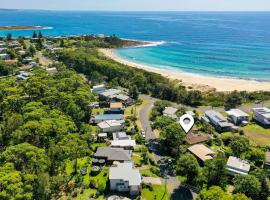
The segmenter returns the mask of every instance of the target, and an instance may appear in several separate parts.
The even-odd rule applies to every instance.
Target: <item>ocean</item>
[[[120,37],[123,38],[157,42],[154,45],[145,47],[135,48],[125,48],[117,51],[117,55],[123,58],[136,63],[149,65],[153,67],[178,71],[200,75],[264,81],[270,81],[270,12],[103,12],[69,11],[36,11],[19,10],[15,11],[0,11],[0,26],[13,25],[23,25],[44,26],[49,28],[41,31],[44,35],[49,36],[91,34],[103,34],[110,35],[115,34]],[[24,31],[0,31],[0,36],[6,36],[9,32],[15,36],[31,36],[33,31]]]

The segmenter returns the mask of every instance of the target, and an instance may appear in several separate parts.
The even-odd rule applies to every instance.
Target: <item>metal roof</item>
[[[128,181],[130,187],[131,186],[138,186],[140,185],[142,181],[141,176],[139,170],[135,169],[133,169],[133,163],[129,162],[131,163],[120,163],[115,167],[110,167],[109,175],[109,179],[112,180],[121,180]]]

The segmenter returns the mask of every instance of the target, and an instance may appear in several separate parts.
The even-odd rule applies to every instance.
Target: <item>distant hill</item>
[[[0,11],[17,11],[19,9],[8,9],[0,8]]]

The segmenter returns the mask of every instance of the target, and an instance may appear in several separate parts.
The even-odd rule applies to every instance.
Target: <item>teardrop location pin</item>
[[[191,115],[187,114],[185,114],[181,116],[179,122],[184,131],[187,133],[190,131],[194,124],[194,119]]]

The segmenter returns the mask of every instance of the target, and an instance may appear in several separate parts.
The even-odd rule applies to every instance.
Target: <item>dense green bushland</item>
[[[88,106],[95,98],[90,92],[89,87],[82,79],[79,75],[63,66],[57,65],[58,73],[51,77],[45,70],[39,69],[32,71],[33,75],[26,81],[18,81],[14,78],[8,78],[1,80],[0,85],[0,174],[1,189],[0,190],[0,199],[6,200],[11,199],[51,199],[53,195],[57,195],[61,189],[61,191],[69,190],[68,183],[71,177],[65,173],[66,162],[73,163],[73,171],[72,176],[76,175],[77,171],[77,159],[92,154],[90,149],[91,145],[91,134],[95,133],[96,129],[87,124],[91,111]]]

